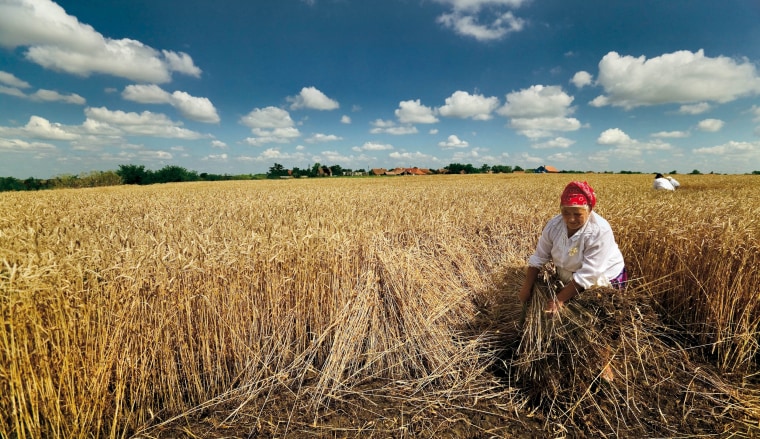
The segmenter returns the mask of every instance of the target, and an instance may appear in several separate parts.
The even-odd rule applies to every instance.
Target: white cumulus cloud
[[[46,102],[61,102],[80,105],[84,105],[86,101],[83,97],[77,94],[69,94],[65,95],[53,90],[39,89],[38,91],[29,95],[30,100]]]
[[[629,109],[637,107],[671,103],[729,102],[739,98],[760,94],[760,77],[754,65],[747,60],[738,61],[727,57],[706,57],[703,50],[692,52],[684,50],[666,54],[649,59],[645,57],[622,56],[616,52],[610,52],[600,61],[597,83],[603,87],[605,94],[594,99],[591,104],[595,106],[611,105]]]
[[[415,126],[411,125],[407,125],[397,126],[395,122],[393,121],[377,119],[370,124],[374,127],[370,129],[370,133],[375,134],[386,134],[399,135],[416,134],[418,131]]]
[[[687,131],[662,131],[660,132],[656,132],[651,134],[652,137],[659,138],[685,138],[690,136],[690,133]]]
[[[178,109],[183,116],[189,119],[201,122],[210,123],[218,123],[220,119],[214,106],[208,98],[202,97],[194,97],[183,91],[173,91],[170,104]]]
[[[536,149],[547,149],[564,148],[568,148],[573,145],[576,141],[562,137],[557,137],[546,142],[536,143],[530,146]]]
[[[150,104],[168,104],[174,107],[185,117],[192,120],[208,123],[218,123],[220,120],[216,109],[208,98],[192,96],[185,92],[181,91],[175,91],[171,94],[156,85],[128,85],[121,94],[124,99],[136,102]]]
[[[273,143],[287,143],[297,138],[301,135],[298,129],[294,127],[280,127],[278,128],[269,129],[259,128],[252,128],[252,133],[255,137],[249,137],[245,139],[246,143],[253,146],[261,146]]]
[[[531,139],[535,139],[552,136],[557,132],[563,132],[576,131],[581,128],[580,122],[576,118],[558,117],[538,117],[534,118],[515,118],[510,120],[509,126],[514,129],[519,133]]]
[[[0,135],[6,137],[16,136],[27,138],[49,140],[73,140],[80,137],[77,127],[68,126],[58,123],[52,123],[48,120],[40,116],[32,115],[26,125],[22,127],[0,127]]]
[[[468,142],[460,139],[455,135],[451,135],[444,141],[438,142],[438,146],[444,149],[459,148],[465,148],[469,146]]]
[[[401,101],[399,104],[399,108],[395,110],[395,114],[399,121],[404,124],[410,124],[419,123],[428,124],[437,123],[439,119],[435,116],[435,112],[432,108],[422,105],[420,99],[415,100]]]
[[[57,123],[51,123],[47,119],[37,116],[31,116],[29,122],[24,126],[24,131],[29,137],[48,140],[72,140],[78,138],[79,135]]]
[[[12,96],[20,98],[27,98],[27,96],[24,92],[19,89],[14,87],[10,87],[2,86],[0,84],[0,94],[3,94]]]
[[[240,121],[242,124],[251,128],[262,128],[266,129],[275,128],[285,128],[294,126],[294,122],[287,111],[276,107],[269,106],[264,108],[255,108],[248,114],[242,117]]]
[[[506,97],[506,104],[497,110],[499,114],[511,118],[509,125],[520,134],[532,139],[552,136],[556,132],[576,131],[581,128],[581,123],[575,118],[569,116],[576,110],[571,105],[574,98],[563,91],[560,86],[551,86],[535,85],[526,89],[509,93]]]
[[[696,115],[704,113],[708,111],[712,108],[710,104],[705,102],[699,102],[701,103],[681,105],[678,112],[681,114]]]
[[[90,121],[89,126],[116,130],[127,135],[182,139],[189,140],[198,139],[206,136],[196,132],[182,127],[182,123],[173,121],[163,114],[146,111],[140,113],[109,110],[105,107],[90,107],[85,109],[85,114]]]
[[[717,119],[705,119],[697,123],[697,128],[702,131],[709,132],[716,132],[721,130],[725,124],[725,122],[721,120]]]
[[[30,88],[32,86],[28,82],[21,80],[11,73],[6,72],[4,71],[0,71],[0,83],[4,84],[8,86],[20,89],[26,88]]]
[[[356,146],[351,149],[358,152],[363,151],[376,151],[391,150],[395,148],[389,144],[384,144],[373,142],[367,142],[361,146]]]
[[[561,86],[552,86],[534,85],[529,88],[516,92],[509,93],[507,96],[507,102],[498,112],[503,115],[514,118],[562,117],[573,112],[571,105],[574,99],[562,90]]]
[[[331,135],[321,133],[317,133],[304,140],[308,143],[318,143],[333,142],[337,141],[342,140],[342,137],[335,135],[329,134]]]
[[[475,12],[486,7],[509,7],[516,8],[529,1],[530,0],[434,0],[438,3],[450,6],[453,9],[459,11],[470,11]]]
[[[593,76],[589,73],[585,71],[579,71],[572,77],[571,82],[578,88],[582,88],[593,83]]]
[[[597,143],[603,145],[612,145],[629,144],[633,142],[633,141],[625,132],[618,128],[612,128],[606,130],[600,134],[599,138],[597,139]]]
[[[404,160],[408,161],[413,162],[431,159],[431,156],[418,151],[417,152],[399,151],[394,151],[389,154],[388,157],[398,160]]]
[[[206,156],[201,159],[203,161],[218,161],[223,162],[228,160],[228,154],[224,153],[222,154],[211,154]]]
[[[755,159],[760,155],[760,142],[742,142],[732,141],[721,145],[711,147],[697,148],[693,150],[696,154],[709,155],[727,155]]]
[[[625,132],[618,128],[608,129],[601,133],[597,140],[598,145],[614,146],[614,150],[622,156],[638,156],[647,151],[655,151],[668,150],[672,149],[672,145],[657,139],[653,141],[640,141],[632,138]]]
[[[85,77],[94,73],[111,75],[138,81],[157,83],[170,82],[172,71],[196,77],[200,76],[201,71],[193,62],[190,56],[184,53],[165,50],[159,51],[139,41],[127,38],[119,39],[108,38],[95,30],[92,26],[80,22],[51,0],[15,0],[0,2],[0,46],[12,49],[26,47],[25,55],[27,59],[45,68]]]
[[[28,82],[21,80],[11,73],[0,71],[0,84],[6,84],[7,86],[0,85],[0,94],[4,94],[40,102],[59,102],[82,105],[86,103],[86,99],[76,93],[63,94],[53,90],[40,89],[34,93],[28,95],[21,90],[32,87]]]
[[[8,139],[0,138],[0,151],[13,152],[41,152],[55,150],[55,146],[51,144],[42,142],[29,142],[18,139]]]
[[[328,97],[321,91],[314,87],[303,87],[299,95],[287,98],[288,102],[292,102],[290,108],[294,110],[301,109],[332,110],[338,109],[340,104],[336,101]]]
[[[171,95],[166,91],[157,85],[127,85],[122,93],[122,97],[127,100],[141,103],[156,104],[168,104],[171,100]]]
[[[760,141],[730,141],[723,144],[710,147],[697,148],[693,150],[694,155],[704,158],[706,163],[718,163],[718,157],[720,162],[729,167],[738,170],[751,166],[751,169],[757,169],[756,166],[760,166],[758,159],[760,156]]]
[[[492,112],[496,110],[499,105],[499,99],[496,97],[488,97],[478,94],[472,95],[464,91],[456,91],[450,97],[446,98],[444,105],[438,109],[439,114],[445,117],[455,117],[464,119],[469,118],[475,120],[490,120],[492,117]]]
[[[447,6],[451,9],[437,18],[437,22],[445,28],[449,29],[460,35],[473,38],[479,41],[489,41],[502,39],[508,34],[521,31],[527,26],[525,20],[515,16],[510,9],[517,8],[529,0],[434,0]]]
[[[521,31],[525,26],[525,20],[515,16],[511,11],[499,13],[483,21],[477,14],[464,13],[456,10],[455,12],[443,14],[436,19],[438,23],[460,35],[473,38],[479,41],[489,41],[502,39],[508,34]]]

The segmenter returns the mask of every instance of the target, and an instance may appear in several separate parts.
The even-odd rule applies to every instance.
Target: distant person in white
[[[662,174],[657,173],[654,180],[653,185],[654,190],[662,190],[675,191],[675,187],[673,185],[668,179],[664,178]]]
[[[667,176],[666,178],[672,185],[676,189],[680,187],[680,183],[671,176]]]

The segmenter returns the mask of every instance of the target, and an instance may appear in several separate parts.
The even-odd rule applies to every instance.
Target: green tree
[[[273,163],[275,164],[271,167],[270,167],[268,172],[267,173],[267,178],[273,179],[288,175],[288,170],[284,168],[284,166],[278,163]]]
[[[512,168],[511,166],[499,165],[495,165],[490,169],[495,173],[510,173],[512,172]]]
[[[24,183],[20,180],[13,177],[0,177],[0,192],[5,191],[19,191],[26,190]]]
[[[321,164],[318,162],[314,163],[309,171],[309,177],[315,177],[319,176],[319,171],[321,167]]]
[[[199,178],[196,172],[188,170],[182,167],[174,165],[168,165],[153,173],[151,181],[157,183],[181,182],[194,181],[198,181]]]
[[[312,167],[309,173],[309,176],[312,177],[326,176],[325,174],[328,172],[332,173],[332,169],[329,167],[323,165],[318,162],[316,162]]]
[[[26,179],[25,179],[23,183],[26,190],[38,190],[43,189],[45,188],[41,180],[33,178],[34,177],[30,177]]]
[[[343,170],[341,166],[339,165],[333,165],[329,167],[333,176],[339,176],[343,175]]]
[[[148,171],[145,170],[145,166],[141,165],[133,165],[119,165],[119,169],[115,172],[121,179],[124,184],[149,184],[149,176]]]
[[[299,178],[303,176],[308,176],[309,173],[307,169],[301,169],[297,167],[293,167],[291,171],[291,175],[295,178]]]
[[[699,175],[702,173],[699,170],[695,169],[689,174],[695,175]]]
[[[479,170],[477,169],[471,164],[452,163],[443,168],[448,170],[452,174],[458,174],[462,173],[469,174],[479,173]]]

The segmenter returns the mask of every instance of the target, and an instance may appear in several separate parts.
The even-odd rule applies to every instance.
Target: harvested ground
[[[182,437],[223,438],[345,438],[350,437],[389,438],[412,437],[437,438],[506,438],[695,437],[747,438],[760,437],[760,392],[752,377],[723,376],[706,361],[703,351],[688,345],[688,338],[665,326],[644,292],[630,289],[625,293],[602,289],[588,291],[571,300],[556,317],[543,313],[544,302],[554,292],[547,282],[538,288],[525,312],[509,285],[520,285],[521,270],[507,271],[499,287],[477,299],[479,312],[462,332],[464,340],[475,340],[483,345],[484,358],[491,359],[486,372],[473,379],[466,394],[449,392],[430,378],[413,381],[371,380],[341,389],[323,398],[313,398],[318,371],[296,379],[282,379],[263,392],[249,393],[242,389],[177,418],[153,426],[138,436],[157,438]]]

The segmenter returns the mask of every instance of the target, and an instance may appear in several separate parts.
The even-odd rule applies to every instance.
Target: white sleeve
[[[543,267],[543,266],[552,259],[551,252],[553,247],[552,228],[553,222],[551,219],[544,228],[538,242],[537,246],[533,255],[529,257],[528,264],[529,266],[539,268]]]
[[[577,284],[585,289],[595,286],[604,286],[609,284],[605,271],[611,256],[611,252],[617,247],[612,231],[608,229],[601,229],[586,238],[582,265],[580,269],[573,274],[573,280]]]

